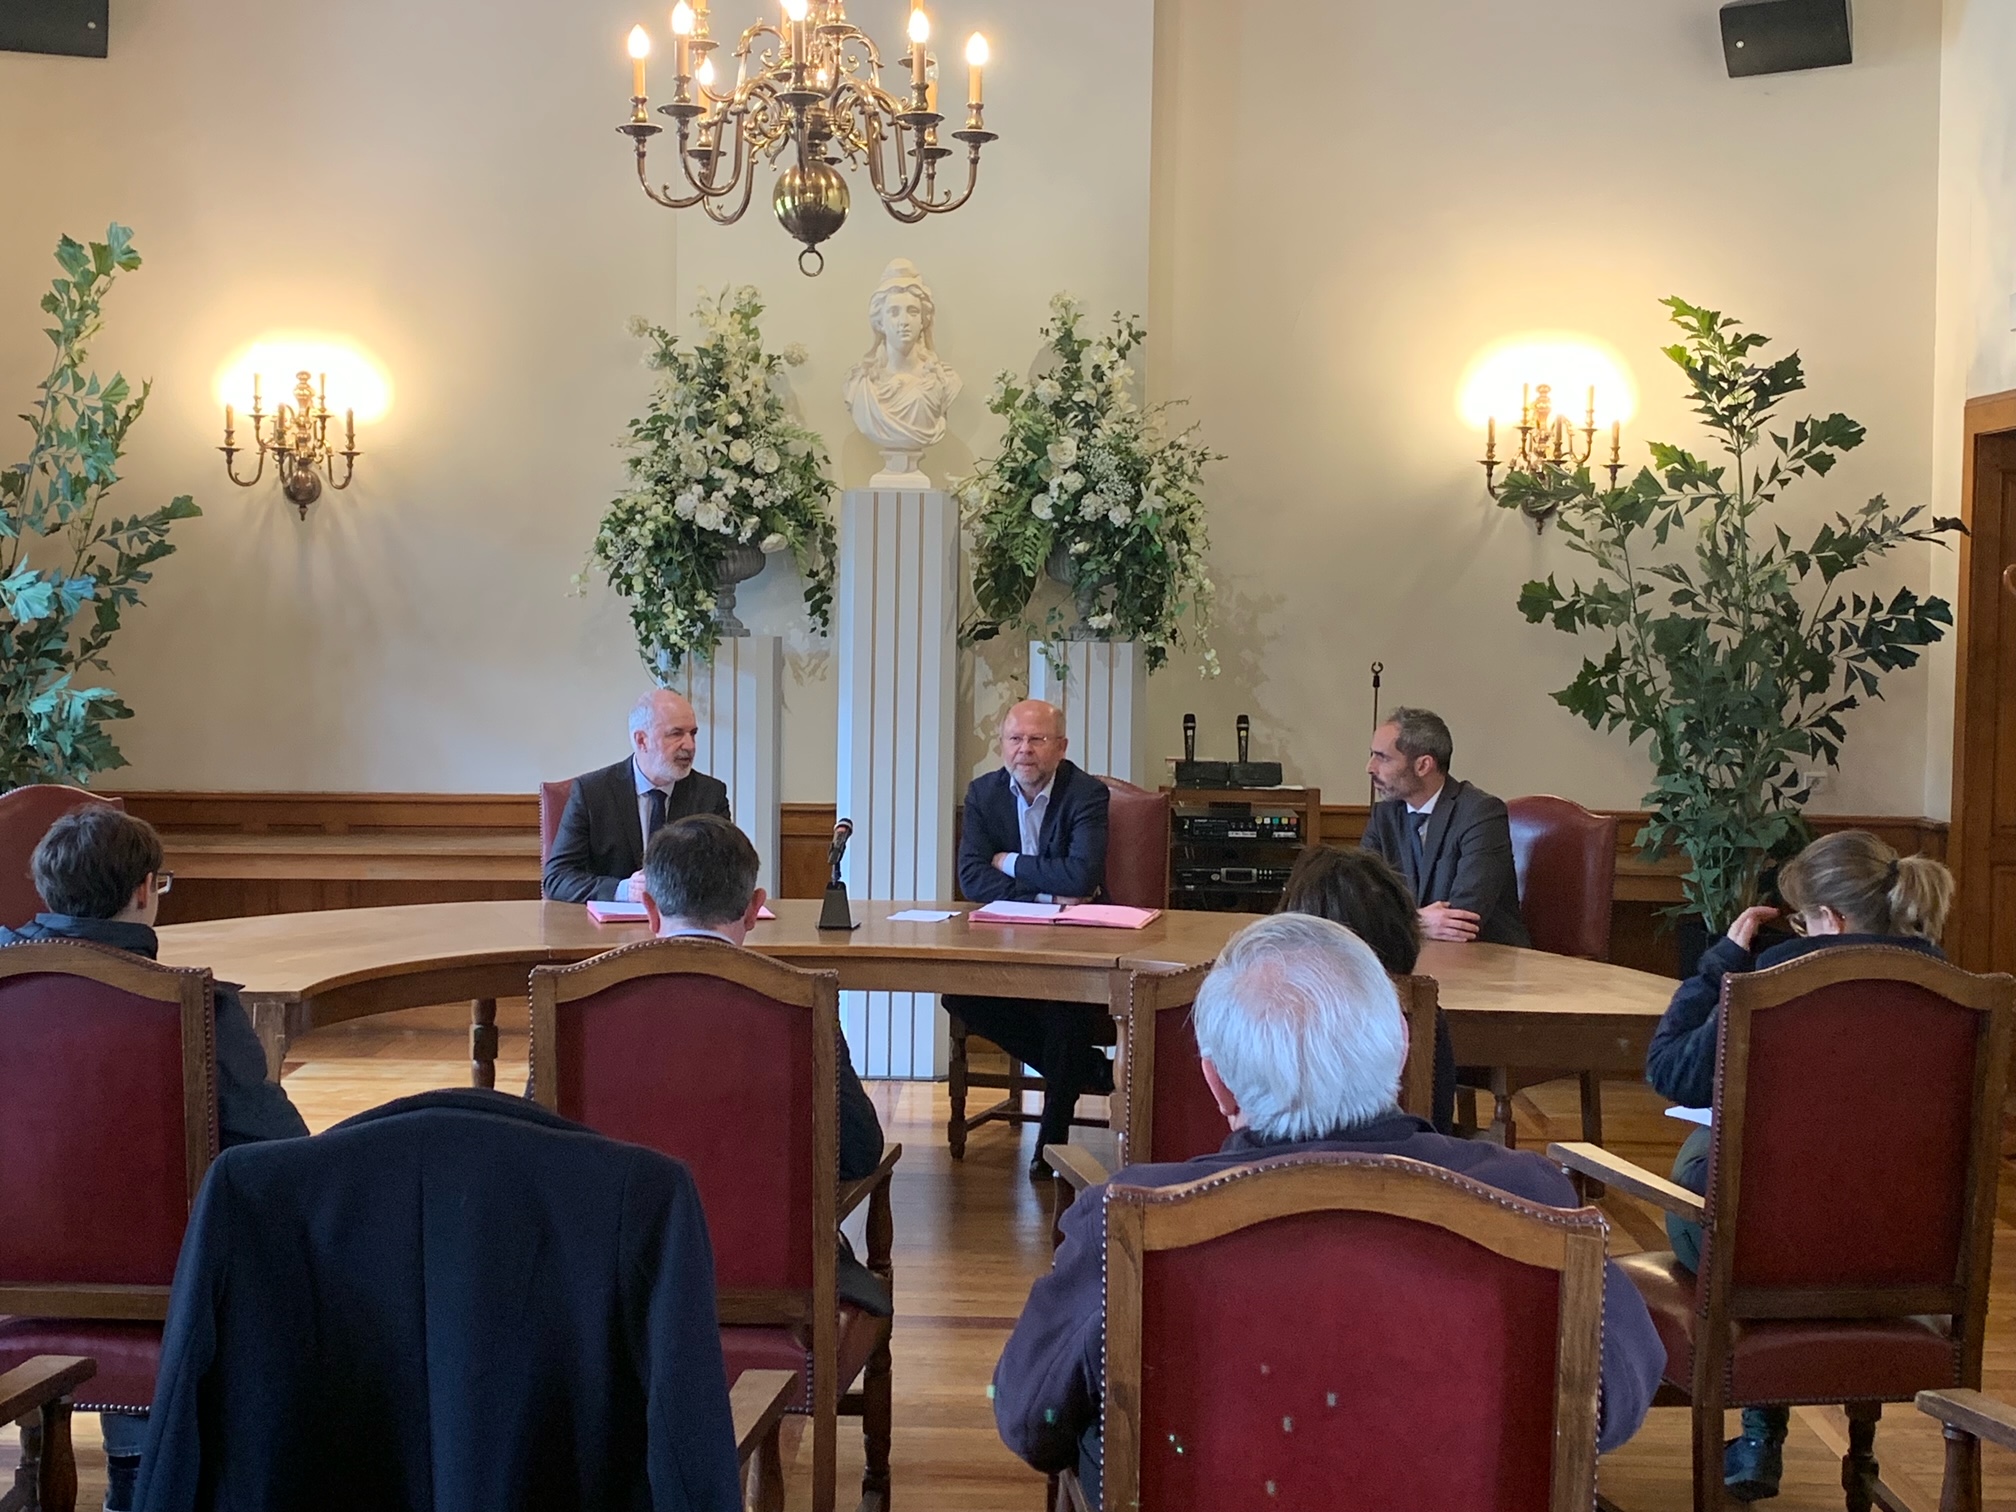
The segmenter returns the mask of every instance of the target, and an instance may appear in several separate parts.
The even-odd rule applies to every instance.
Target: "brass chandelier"
[[[978,32],[968,42],[969,86],[965,127],[948,134],[968,147],[964,189],[939,185],[938,164],[957,150],[939,143],[937,59],[928,52],[929,22],[920,4],[911,11],[906,82],[897,93],[882,88],[882,58],[873,40],[846,19],[844,0],[782,0],[782,21],[759,21],[744,30],[735,49],[736,74],[732,87],[717,91],[707,0],[678,0],[671,14],[675,83],[672,99],[658,109],[675,123],[677,170],[676,182],[653,188],[646,168],[649,141],[664,129],[649,118],[645,82],[649,37],[640,26],[629,34],[633,76],[632,117],[617,129],[634,139],[639,182],[653,201],[674,210],[698,207],[719,224],[738,221],[751,203],[760,160],[786,164],[776,180],[771,201],[778,220],[801,244],[800,270],[814,277],[825,265],[820,245],[843,225],[852,199],[842,168],[865,168],[876,197],[894,219],[908,224],[961,208],[974,193],[982,147],[997,136],[985,128],[982,80],[988,45]]]

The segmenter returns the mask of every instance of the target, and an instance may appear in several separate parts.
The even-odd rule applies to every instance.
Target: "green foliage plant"
[[[717,585],[731,549],[754,544],[767,554],[789,550],[804,576],[804,602],[817,629],[829,629],[838,543],[827,505],[833,490],[823,441],[790,415],[784,371],[807,360],[801,347],[766,353],[758,320],[763,310],[756,288],[744,286],[699,298],[694,315],[703,337],[689,346],[650,321],[633,320],[630,331],[651,343],[646,365],[660,374],[647,410],[628,425],[628,487],[607,507],[590,554],[627,605],[641,656],[656,677],[666,681],[689,657],[710,661],[723,637],[717,612]]]
[[[1090,638],[1141,643],[1149,671],[1161,667],[1174,646],[1195,642],[1208,676],[1218,667],[1207,637],[1214,591],[1205,565],[1208,539],[1201,488],[1204,467],[1220,457],[1198,442],[1194,427],[1171,435],[1165,405],[1142,407],[1132,397],[1136,379],[1129,359],[1145,334],[1137,319],[1115,315],[1112,333],[1095,338],[1080,334],[1081,310],[1067,294],[1052,299],[1040,375],[1024,383],[1005,371],[996,380],[988,408],[1008,422],[999,451],[959,485],[964,520],[973,537],[973,585],[977,609],[961,630],[969,645],[1014,628],[1049,643],[1064,633],[1062,610],[1052,609],[1041,624],[1030,613],[1039,578],[1054,555],[1066,568],[1082,622],[1072,633]]]
[[[118,276],[142,265],[129,228],[113,224],[104,241],[84,245],[64,235],[54,250],[61,273],[41,300],[55,357],[24,420],[33,432],[28,459],[0,470],[0,790],[35,782],[77,782],[128,764],[104,728],[108,722],[132,717],[128,705],[90,675],[110,671],[105,655],[126,610],[138,606],[153,563],[177,549],[166,539],[171,523],[202,513],[189,496],[179,496],[150,513],[118,518],[105,509],[131,429],[145,411],[150,385],[134,390],[122,375],[103,382],[87,369],[87,347],[102,327],[104,300]]]
[[[1963,526],[1950,518],[1920,524],[1921,508],[1893,511],[1880,495],[1824,524],[1802,545],[1768,517],[1791,483],[1825,475],[1864,439],[1864,428],[1841,413],[1793,421],[1788,431],[1766,430],[1780,402],[1806,385],[1798,353],[1762,364],[1752,356],[1770,341],[1720,313],[1671,298],[1664,301],[1684,340],[1663,350],[1687,377],[1695,410],[1727,460],[1715,466],[1678,446],[1652,443],[1653,465],[1618,487],[1598,487],[1588,467],[1515,473],[1501,490],[1500,505],[1539,514],[1551,508],[1569,550],[1589,560],[1595,577],[1562,589],[1553,576],[1526,584],[1518,603],[1527,620],[1604,643],[1554,699],[1592,726],[1647,740],[1655,774],[1641,846],[1654,859],[1678,851],[1692,864],[1684,883],[1687,907],[1718,932],[1759,898],[1761,873],[1810,838],[1802,814],[1819,761],[1838,768],[1846,714],[1880,692],[1881,674],[1908,667],[1953,624],[1949,604],[1900,586],[1893,594],[1844,586],[1878,559],[1907,544],[1933,542]]]

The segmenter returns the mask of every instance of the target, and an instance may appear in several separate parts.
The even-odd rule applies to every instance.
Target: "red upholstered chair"
[[[786,1368],[805,1380],[792,1410],[813,1416],[815,1512],[835,1507],[837,1414],[862,1416],[866,1453],[862,1507],[884,1508],[888,1500],[891,1415],[889,1323],[837,1301],[838,1222],[867,1201],[867,1266],[888,1281],[893,1231],[889,1181],[902,1147],[890,1146],[876,1172],[841,1191],[838,1180],[837,974],[803,972],[723,942],[672,938],[628,946],[570,967],[536,967],[530,976],[533,1092],[539,1103],[602,1133],[674,1156],[689,1165],[699,1187],[715,1257],[718,1300],[728,1372]]]
[[[1593,1209],[1557,1210],[1509,1196],[1446,1170],[1392,1157],[1309,1154],[1276,1158],[1176,1188],[1107,1188],[1102,1505],[1111,1508],[1321,1507],[1332,1512],[1492,1508],[1494,1512],[1585,1512],[1594,1504],[1605,1224]],[[1086,1506],[1074,1474],[1061,1477],[1059,1508]]]
[[[95,1373],[95,1361],[80,1357],[38,1356],[0,1375],[0,1426],[21,1420],[22,1448],[13,1491],[0,1498],[0,1506],[36,1509],[40,1512],[74,1512],[77,1488],[75,1463],[70,1431],[73,1392]]]
[[[1668,1353],[1662,1399],[1693,1405],[1695,1508],[1721,1506],[1724,1408],[1843,1402],[1850,1424],[1842,1478],[1851,1512],[1869,1509],[1878,1477],[1872,1442],[1883,1402],[1910,1402],[1920,1390],[1979,1389],[2000,1156],[1999,1143],[2016,979],[1975,976],[1922,953],[1886,946],[1840,946],[1724,981],[1707,1195],[1700,1198],[1586,1143],[1552,1147],[1561,1163],[1704,1225],[1699,1276],[1665,1252],[1640,1253],[1620,1261],[1644,1295]]]
[[[1514,798],[1507,802],[1522,916],[1534,949],[1593,960],[1609,959],[1618,826],[1616,817],[1596,814],[1564,798],[1543,795]],[[1491,1068],[1486,1076],[1465,1076],[1466,1082],[1491,1086],[1495,1100],[1494,1127],[1502,1132],[1507,1146],[1517,1142],[1510,1099],[1523,1087],[1553,1079],[1561,1073],[1548,1068]],[[1583,1140],[1596,1144],[1602,1141],[1601,1078],[1596,1073],[1580,1073]]]
[[[167,968],[127,952],[74,942],[31,942],[0,948],[0,1273],[0,1372],[40,1355],[87,1356],[98,1361],[84,1410],[145,1410],[151,1403],[169,1292],[191,1203],[217,1147],[213,987],[208,970]]]
[[[539,795],[540,823],[540,857],[542,869],[548,857],[567,803],[572,792],[574,782],[570,779],[557,782],[542,782]]]
[[[1101,777],[1109,792],[1108,841],[1103,900],[1123,906],[1162,909],[1169,905],[1171,797],[1109,776]],[[1024,1094],[1045,1092],[1044,1079],[1013,1061],[1005,1073],[970,1070],[967,1027],[957,1015],[949,1016],[948,1096],[949,1100],[948,1136],[953,1159],[963,1159],[967,1133],[989,1122],[1004,1122],[1013,1127],[1039,1119],[1024,1109]],[[1006,1091],[1007,1096],[975,1115],[966,1115],[967,1091],[975,1088]],[[1109,1120],[1090,1116],[1073,1118],[1074,1127],[1105,1128]]]
[[[95,805],[124,809],[123,799],[102,797],[80,788],[51,784],[32,784],[0,794],[0,926],[15,928],[30,921],[44,907],[29,875],[32,852],[57,819],[77,809]]]
[[[1047,1146],[1044,1152],[1058,1178],[1054,1198],[1053,1243],[1063,1212],[1079,1193],[1129,1164],[1181,1161],[1217,1151],[1227,1138],[1228,1126],[1203,1078],[1191,1010],[1211,963],[1174,972],[1115,971],[1112,994],[1120,1050],[1111,1134],[1094,1133],[1063,1146]],[[1410,1031],[1408,1059],[1402,1075],[1401,1107],[1426,1119],[1432,1107],[1435,1020],[1439,987],[1431,976],[1406,976],[1393,979]]]

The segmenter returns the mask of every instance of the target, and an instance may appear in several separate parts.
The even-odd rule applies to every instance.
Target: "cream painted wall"
[[[622,746],[622,716],[644,680],[619,604],[604,590],[567,594],[622,463],[614,444],[647,390],[625,319],[636,312],[683,325],[697,287],[753,281],[771,298],[770,337],[814,350],[797,388],[805,413],[840,450],[840,377],[866,344],[865,301],[888,256],[911,255],[940,289],[942,347],[968,380],[940,466],[960,466],[986,430],[984,395],[995,368],[1026,366],[1048,294],[1067,283],[1104,302],[1136,302],[1145,280],[1151,0],[951,0],[933,7],[954,60],[974,26],[993,37],[989,119],[1003,133],[969,208],[910,232],[860,203],[817,282],[794,270],[791,243],[760,205],[731,232],[655,208],[638,191],[620,121],[629,77],[620,45],[638,7],[613,0],[558,6],[534,0],[352,0],[341,6],[115,0],[108,62],[0,54],[0,294],[0,393],[24,397],[46,364],[34,302],[58,231],[91,234],[115,217],[135,226],[147,265],[118,291],[97,362],[157,380],[129,462],[124,508],[191,491],[204,507],[115,650],[116,681],[139,713],[119,734],[134,766],[114,779],[129,787],[504,791],[608,761]],[[353,336],[388,367],[398,393],[391,416],[364,432],[358,484],[297,519],[272,488],[232,489],[218,466],[212,373],[234,347],[271,327],[325,328]],[[833,704],[821,649],[799,639],[787,717],[786,798],[831,797]],[[862,0],[853,14],[885,39],[901,36],[903,0]],[[757,629],[795,598],[795,584],[765,582],[746,592]],[[1089,139],[1108,178],[1071,177]],[[717,25],[757,11],[729,0]],[[1084,45],[1060,50],[1048,40],[1067,29]]]
[[[1457,726],[1459,771],[1503,792],[1560,789],[1593,804],[1635,804],[1645,765],[1546,700],[1573,672],[1576,644],[1521,622],[1511,604],[1524,577],[1570,566],[1556,541],[1487,506],[1453,397],[1462,366],[1489,340],[1538,325],[1586,329],[1630,355],[1646,396],[1633,436],[1687,437],[1689,424],[1657,352],[1666,292],[1718,304],[1804,350],[1816,406],[1862,418],[1873,440],[1807,500],[1811,515],[1877,491],[1917,500],[1930,479],[1940,42],[1939,0],[1864,0],[1853,68],[1740,82],[1726,78],[1707,0],[1337,3],[1332,0],[946,0],[940,26],[994,36],[989,122],[1004,132],[967,211],[909,231],[859,206],[819,281],[802,280],[767,216],[726,232],[645,204],[612,127],[622,106],[625,6],[356,0],[341,7],[115,0],[111,61],[0,57],[0,187],[17,210],[0,223],[0,394],[25,394],[44,363],[33,301],[55,233],[133,223],[150,264],[120,291],[99,362],[158,380],[129,468],[127,508],[185,489],[205,505],[117,653],[117,680],[140,714],[123,732],[134,786],[502,791],[608,759],[640,674],[617,603],[565,591],[621,467],[612,443],[644,393],[629,314],[681,322],[697,288],[754,281],[771,300],[770,335],[814,350],[796,393],[858,483],[873,461],[849,444],[837,387],[866,342],[864,299],[888,256],[912,256],[939,290],[941,349],[968,383],[933,473],[956,472],[995,435],[983,398],[994,369],[1026,367],[1049,292],[1068,285],[1094,309],[1147,309],[1151,390],[1185,397],[1219,450],[1215,561],[1225,588],[1221,682],[1174,667],[1152,685],[1153,738],[1173,752],[1182,710],[1204,716],[1207,754],[1229,747],[1232,715],[1254,713],[1257,749],[1342,801],[1360,794],[1367,661],[1387,663],[1387,696],[1438,706]],[[228,350],[268,327],[302,325],[346,331],[383,358],[399,390],[393,415],[367,433],[359,485],[298,522],[271,490],[232,490],[217,470],[210,377]],[[1858,725],[1832,809],[1914,811],[1945,751],[1928,752],[1921,674]],[[833,691],[822,647],[797,636],[787,714],[785,797],[830,796]],[[979,727],[1020,684],[1021,648],[995,645],[963,680],[976,716],[961,761],[985,760]],[[743,593],[757,629],[788,622],[796,585],[768,575]],[[857,15],[893,37],[901,0],[862,0]],[[1336,60],[1318,84],[1293,71],[1312,55]]]
[[[2016,184],[2016,17],[2016,0],[1948,0],[1945,5],[1939,174],[1937,344],[1934,381],[1933,496],[1940,513],[1959,514],[1961,507],[1964,405],[1967,398],[2016,388]],[[1928,760],[1925,775],[1925,812],[1943,817],[1950,813],[1954,657],[1945,649],[1933,658],[1927,693]],[[1950,599],[1958,595],[1957,555],[1935,556],[1932,585]]]
[[[1629,441],[1696,435],[1657,347],[1670,338],[1657,298],[1674,292],[1735,314],[1804,352],[1814,408],[1846,410],[1869,426],[1871,441],[1828,480],[1805,491],[1805,518],[1876,493],[1923,500],[1927,485],[1940,19],[1937,0],[1860,4],[1853,67],[1743,81],[1725,76],[1714,6],[1702,0],[1537,0],[1532,4],[1164,0],[1158,16],[1153,387],[1187,397],[1225,462],[1213,498],[1225,678],[1205,687],[1177,672],[1151,683],[1152,731],[1173,752],[1183,710],[1200,712],[1206,754],[1229,754],[1234,713],[1253,713],[1255,748],[1338,800],[1362,801],[1369,662],[1385,662],[1386,698],[1436,707],[1455,727],[1458,772],[1502,793],[1560,791],[1597,806],[1635,806],[1649,768],[1620,738],[1595,735],[1548,700],[1578,665],[1578,642],[1523,622],[1513,604],[1526,578],[1574,569],[1557,540],[1490,506],[1452,395],[1467,361],[1491,340],[1528,329],[1565,326],[1609,340],[1632,361],[1644,398]],[[1917,812],[1922,801],[1924,677],[1897,678],[1888,705],[1855,720],[1843,778],[1818,806],[1844,811]],[[1903,577],[1923,582],[1923,559],[1899,564]]]

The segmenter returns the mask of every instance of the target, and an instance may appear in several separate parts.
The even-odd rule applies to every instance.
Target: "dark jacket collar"
[[[52,913],[42,913],[18,930],[0,929],[0,945],[36,940],[67,939],[99,944],[154,958],[158,956],[158,937],[151,926],[120,920],[88,918]]]
[[[1312,1138],[1269,1139],[1250,1129],[1234,1130],[1221,1147],[1221,1154],[1258,1158],[1313,1147],[1397,1143],[1434,1130],[1429,1122],[1395,1108],[1364,1123],[1334,1130]]]
[[[1835,935],[1819,935],[1795,937],[1772,946],[1757,957],[1758,969],[1780,964],[1822,949],[1853,946],[1883,946],[1912,950],[1942,960],[1946,959],[1942,950],[1933,942],[1917,936],[1846,933]]]
[[[504,1117],[568,1133],[593,1133],[583,1126],[548,1110],[529,1098],[492,1090],[469,1088],[447,1088],[413,1095],[395,1100],[346,1119],[331,1130],[347,1129],[406,1114],[436,1111],[455,1111]]]

